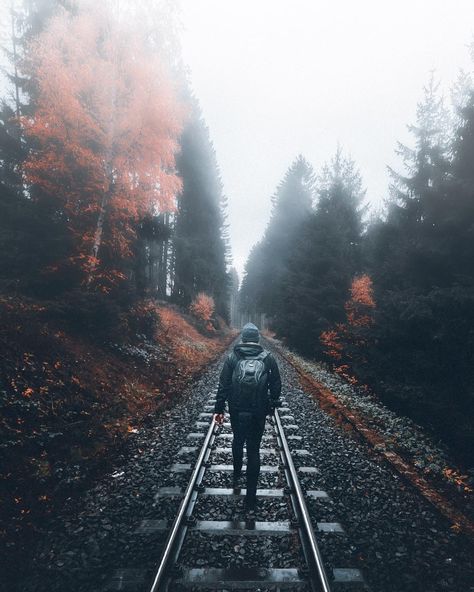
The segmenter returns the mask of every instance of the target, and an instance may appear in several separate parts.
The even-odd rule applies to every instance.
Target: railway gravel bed
[[[316,401],[300,389],[296,371],[276,353],[282,373],[284,394],[298,430],[301,442],[291,441],[295,464],[317,466],[319,474],[301,476],[302,488],[324,489],[331,496],[329,501],[309,500],[308,505],[313,521],[338,519],[344,527],[346,535],[317,535],[327,570],[343,561],[345,565],[362,569],[373,592],[474,592],[474,573],[471,540],[453,530],[450,523],[376,456],[368,447],[351,439],[327,414],[320,410]],[[188,473],[170,473],[170,466],[177,462],[193,462],[193,452],[178,456],[182,446],[200,446],[200,441],[188,437],[190,433],[199,431],[195,424],[217,382],[221,360],[211,366],[196,384],[184,394],[173,408],[157,416],[154,426],[140,429],[113,473],[106,476],[79,500],[70,499],[60,516],[50,523],[47,531],[39,534],[34,563],[24,570],[24,580],[16,587],[0,585],[1,592],[100,592],[114,570],[126,567],[147,567],[151,574],[159,559],[165,536],[159,532],[144,536],[136,533],[140,520],[147,518],[172,518],[180,502],[175,498],[155,498],[157,488],[165,486],[187,485]],[[195,546],[191,537],[186,542],[183,557],[188,565],[211,559],[213,565],[235,565],[262,564],[262,556],[272,566],[295,565],[295,551],[289,548],[289,537],[278,537],[274,541],[256,544],[236,537],[222,536],[212,540],[201,533],[192,533],[201,543]],[[200,519],[224,519],[228,516],[238,517],[242,511],[241,500],[208,500],[204,497],[198,500],[196,511]],[[263,500],[256,512],[256,519],[268,520],[268,514],[289,516],[282,499]],[[206,486],[230,487],[231,473],[205,472]],[[260,487],[282,486],[277,473],[261,473]],[[299,459],[294,450],[306,448],[312,455],[310,459]],[[228,455],[214,452],[213,461],[231,462]],[[218,446],[229,446],[218,439]],[[271,439],[264,446],[272,446]]]

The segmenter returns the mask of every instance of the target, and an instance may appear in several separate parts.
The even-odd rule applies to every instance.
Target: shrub
[[[212,316],[214,312],[215,308],[215,304],[213,298],[201,291],[195,298],[192,302],[190,306],[190,313],[197,319],[202,322],[206,324],[206,328],[210,329],[212,327],[211,322]]]

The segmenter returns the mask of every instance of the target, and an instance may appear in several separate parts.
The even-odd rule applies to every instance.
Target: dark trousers
[[[239,474],[242,468],[243,456],[243,448],[246,443],[247,455],[247,496],[253,496],[256,494],[257,484],[260,468],[260,445],[265,426],[265,415],[255,415],[245,412],[235,412],[230,414],[231,425],[233,432],[232,452],[233,456],[234,474]]]

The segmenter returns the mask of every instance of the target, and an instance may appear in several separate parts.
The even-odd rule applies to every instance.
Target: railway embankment
[[[114,465],[120,465],[125,459],[137,433],[145,425],[154,425],[157,414],[171,406],[227,346],[233,335],[224,325],[206,328],[181,309],[164,302],[151,301],[110,303],[105,296],[90,294],[69,294],[61,302],[14,297],[0,298],[0,357],[1,363],[0,392],[1,419],[0,426],[0,544],[2,551],[0,583],[10,592],[19,575],[18,564],[29,565],[34,546],[48,535],[50,523],[69,502],[74,503]]]
[[[396,471],[452,522],[453,528],[474,536],[474,479],[473,468],[467,469],[458,465],[447,447],[436,437],[410,419],[391,410],[379,400],[375,394],[367,389],[348,381],[330,370],[323,364],[307,360],[288,350],[277,340],[267,337],[296,372],[303,387],[317,399],[319,406],[338,421],[343,428],[368,446]]]

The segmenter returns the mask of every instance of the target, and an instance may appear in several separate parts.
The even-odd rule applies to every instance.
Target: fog
[[[377,208],[386,196],[388,183],[387,164],[400,167],[394,152],[396,141],[411,141],[406,126],[414,121],[416,106],[431,70],[435,71],[448,101],[450,87],[460,68],[470,69],[467,47],[472,38],[474,10],[472,0],[427,0],[388,2],[364,0],[358,2],[301,0],[292,2],[269,0],[231,2],[227,0],[181,0],[183,57],[189,69],[193,87],[202,107],[216,150],[226,194],[229,199],[229,218],[232,253],[235,265],[241,275],[250,248],[262,236],[271,208],[271,195],[293,159],[301,152],[317,169],[334,154],[338,143],[354,158],[362,173],[369,202]]]

